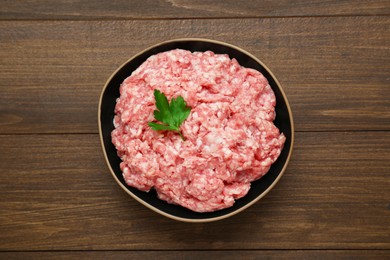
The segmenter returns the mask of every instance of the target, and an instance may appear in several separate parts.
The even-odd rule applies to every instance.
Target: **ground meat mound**
[[[115,128],[112,133],[112,140],[122,161],[120,165],[126,183],[143,191],[156,190],[159,198],[168,202],[180,205],[197,212],[208,212],[218,210],[232,206],[236,200],[246,195],[250,188],[250,183],[266,174],[272,164],[278,158],[286,138],[273,123],[275,116],[275,96],[265,77],[258,71],[240,66],[238,62],[227,55],[215,54],[210,51],[193,53],[186,50],[177,49],[151,56],[120,85],[120,96],[117,100],[114,122]],[[177,133],[170,131],[155,131],[148,126],[148,122],[155,121],[153,112],[156,108],[153,92],[156,88],[165,94],[169,100],[181,95],[191,108],[191,113],[181,126],[181,130],[186,139],[184,142]]]

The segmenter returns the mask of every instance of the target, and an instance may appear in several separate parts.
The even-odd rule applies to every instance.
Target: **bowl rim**
[[[276,77],[266,65],[256,57],[247,51],[235,45],[220,41],[204,38],[177,38],[175,39],[167,40],[153,45],[137,53],[130,58],[116,69],[107,80],[100,94],[98,109],[98,124],[100,141],[106,163],[112,175],[121,188],[128,194],[137,201],[148,208],[168,218],[182,222],[199,223],[211,222],[224,219],[236,215],[254,204],[266,195],[279,181],[283,175],[291,158],[294,142],[294,127],[292,111],[284,91]],[[179,217],[165,212],[149,204],[135,195],[124,185],[120,181],[113,170],[109,161],[104,144],[101,120],[101,110],[104,93],[113,77],[127,64],[137,57],[150,50],[165,44],[177,42],[181,42],[183,41],[197,41],[218,44],[237,50],[247,55],[261,65],[271,76],[275,82],[286,104],[288,114],[290,119],[291,135],[291,143],[286,160],[280,172],[276,178],[267,189],[260,194],[254,199],[240,208],[234,211],[224,215],[216,217],[201,219],[194,219]]]

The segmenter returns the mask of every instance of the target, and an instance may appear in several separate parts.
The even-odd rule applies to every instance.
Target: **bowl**
[[[213,40],[194,38],[186,38],[167,41],[155,45],[135,55],[118,68],[111,76],[106,83],[101,93],[99,104],[98,113],[99,133],[103,151],[109,170],[116,181],[122,189],[135,199],[147,207],[162,215],[175,220],[187,222],[207,222],[219,220],[232,216],[242,211],[255,203],[262,198],[272,189],[282,176],[286,168],[292,152],[294,137],[293,116],[288,101],[284,92],[276,78],[267,66],[254,56],[248,52],[240,48],[230,44]],[[268,79],[269,83],[275,94],[277,103],[275,108],[276,116],[274,123],[286,137],[284,147],[277,161],[273,163],[268,173],[261,178],[251,183],[251,188],[246,196],[237,200],[233,206],[228,208],[212,212],[201,213],[195,212],[181,206],[170,204],[162,200],[158,199],[155,191],[145,192],[129,186],[125,182],[119,167],[121,160],[117,155],[117,151],[111,141],[111,133],[114,128],[113,122],[116,99],[120,96],[119,91],[120,84],[151,55],[178,48],[193,51],[205,51],[210,50],[218,54],[228,54],[231,58],[235,58],[242,66],[255,69],[259,71]]]

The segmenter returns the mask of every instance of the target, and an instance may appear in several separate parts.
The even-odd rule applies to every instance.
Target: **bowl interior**
[[[293,129],[291,113],[288,103],[283,92],[278,83],[269,70],[259,61],[248,53],[230,45],[218,42],[193,39],[186,40],[177,40],[163,43],[146,50],[134,57],[117,70],[107,83],[102,93],[100,104],[100,116],[99,129],[101,137],[103,149],[111,169],[117,180],[127,192],[142,201],[145,205],[166,216],[183,221],[193,221],[198,222],[216,220],[240,211],[250,205],[258,199],[265,195],[269,189],[279,178],[283,172],[291,153],[293,136]],[[283,149],[278,159],[271,167],[268,173],[259,180],[252,182],[250,190],[247,195],[237,201],[232,207],[213,212],[205,213],[197,213],[180,206],[170,204],[157,198],[156,191],[144,192],[140,191],[135,188],[127,186],[123,178],[119,165],[121,161],[114,146],[111,141],[111,133],[114,128],[113,122],[116,100],[119,96],[119,86],[124,80],[150,56],[162,52],[177,48],[193,51],[205,51],[210,50],[216,53],[223,54],[228,54],[231,58],[235,58],[242,66],[252,68],[261,72],[268,80],[270,85],[275,93],[277,103],[275,124],[286,137],[286,141]]]

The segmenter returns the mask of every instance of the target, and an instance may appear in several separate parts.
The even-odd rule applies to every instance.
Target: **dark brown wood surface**
[[[386,259],[390,256],[390,1],[222,1],[212,4],[206,1],[61,1],[33,1],[1,1],[0,9],[0,259],[173,259],[239,258],[332,259],[337,258]],[[184,37],[203,37],[224,41],[244,48],[262,60],[275,74],[285,90],[294,114],[296,133],[295,145],[291,161],[283,178],[266,197],[243,212],[222,221],[200,224],[181,223],[163,217],[142,206],[120,189],[111,176],[103,158],[97,128],[97,107],[101,89],[112,72],[129,58],[149,46],[165,40]]]
[[[369,1],[371,0],[334,0],[330,1],[314,0],[290,1],[291,0],[275,1],[254,0],[248,1],[229,0],[212,2],[205,0],[172,0],[158,1],[148,0],[138,1],[118,0],[114,1],[108,0],[91,0],[87,1],[77,0],[70,1],[66,0],[59,0],[54,2],[49,0],[30,0],[28,1],[18,0],[12,1],[3,1],[0,4],[0,19],[119,19],[153,19],[206,18],[237,18],[260,17],[305,16],[325,16],[348,15],[390,15],[390,6],[389,1],[385,0]]]
[[[119,259],[130,259],[134,260],[155,259],[169,260],[172,259],[229,259],[233,260],[242,259],[244,260],[249,259],[318,259],[384,259],[388,258],[389,254],[387,250],[356,250],[352,251],[348,250],[249,250],[227,250],[205,251],[198,250],[194,251],[174,251],[166,250],[162,251],[156,250],[151,251],[71,251],[49,252],[34,252],[34,254],[27,252],[0,252],[0,257],[9,260],[30,259],[28,260],[65,259],[90,259],[94,260]]]
[[[374,17],[273,18],[267,19],[191,20],[113,21],[4,21],[0,23],[0,72],[2,76],[0,83],[0,126],[0,133],[97,133],[97,120],[96,111],[100,92],[106,81],[117,67],[142,50],[163,40],[193,36],[211,38],[228,42],[246,49],[261,59],[276,75],[286,92],[293,111],[297,131],[350,130],[390,130],[390,90],[389,86],[390,56],[390,20],[385,16]]]

